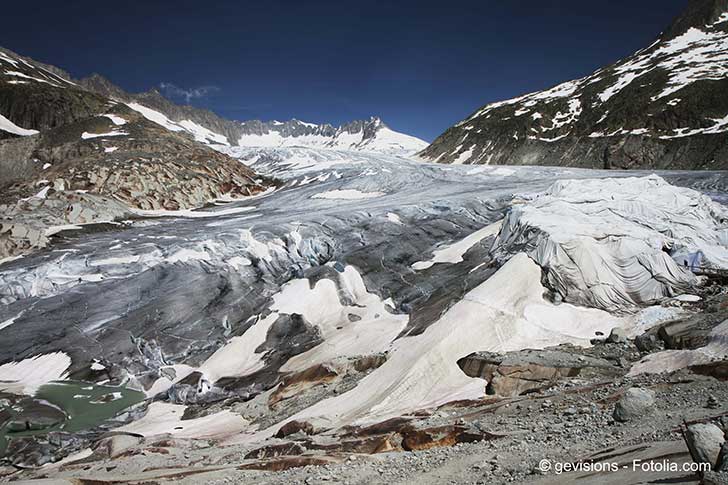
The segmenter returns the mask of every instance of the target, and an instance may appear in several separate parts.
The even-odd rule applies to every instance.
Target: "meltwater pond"
[[[0,456],[4,455],[9,440],[14,437],[41,435],[56,431],[60,431],[72,433],[93,428],[112,418],[128,408],[144,400],[145,395],[141,392],[123,387],[97,385],[79,381],[57,381],[41,386],[32,398],[25,398],[14,402],[9,399],[3,399],[0,395]]]

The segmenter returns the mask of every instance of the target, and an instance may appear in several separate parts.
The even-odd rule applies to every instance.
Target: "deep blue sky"
[[[78,78],[97,71],[130,92],[143,91],[167,82],[185,89],[215,87],[189,102],[234,119],[299,119],[336,124],[373,115],[380,115],[391,127],[430,140],[485,103],[544,88],[583,75],[646,46],[686,6],[686,0],[617,0],[596,2],[579,0],[376,1],[293,1],[271,0],[215,2],[198,0],[113,2],[78,0],[66,2],[3,2],[0,46],[63,68]]]

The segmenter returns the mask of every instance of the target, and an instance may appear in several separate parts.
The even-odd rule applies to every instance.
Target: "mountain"
[[[0,55],[0,258],[24,253],[47,244],[58,227],[88,223],[110,222],[131,216],[135,210],[176,210],[200,207],[221,196],[249,196],[267,189],[273,182],[259,176],[241,162],[198,141],[184,130],[165,127],[149,120],[147,115],[103,94],[90,91],[74,81],[65,72],[2,49]]]
[[[425,160],[443,163],[535,165],[553,165],[601,168],[728,169],[728,16],[728,0],[692,0],[683,14],[677,18],[653,44],[624,59],[580,79],[565,82],[550,89],[486,105],[464,120],[450,128],[419,154]]]
[[[151,120],[173,131],[186,131],[197,140],[216,148],[229,147],[284,147],[297,146],[386,153],[390,154],[409,155],[424,149],[428,143],[415,137],[394,131],[376,117],[365,120],[353,121],[337,127],[327,124],[313,124],[294,119],[285,122],[252,120],[240,122],[225,119],[208,110],[175,104],[164,97],[155,89],[144,93],[132,94],[126,92],[98,74],[77,81],[79,85],[90,91],[125,103]]]
[[[285,122],[275,121],[270,122],[250,121],[242,123],[244,133],[237,142],[240,147],[286,147],[297,146],[373,152],[406,155],[414,153],[426,147],[427,143],[415,137],[397,132],[391,129],[378,117],[372,117],[368,120],[354,121],[337,127],[327,124],[318,125],[293,119]]]

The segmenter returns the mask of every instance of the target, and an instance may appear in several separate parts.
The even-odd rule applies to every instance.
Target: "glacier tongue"
[[[691,270],[703,268],[728,269],[728,229],[725,222],[728,214],[724,208],[694,190],[675,187],[656,175],[639,178],[572,180],[559,181],[527,203],[515,206],[505,218],[502,229],[493,246],[493,253],[500,261],[524,250],[545,270],[549,285],[569,302],[612,311],[623,311],[670,296],[697,284],[697,279]]]

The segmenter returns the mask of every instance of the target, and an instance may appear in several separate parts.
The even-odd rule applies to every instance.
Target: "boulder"
[[[623,395],[616,405],[613,414],[615,420],[621,422],[627,422],[653,413],[655,402],[655,396],[654,392],[648,389],[636,388],[629,388]]]
[[[660,327],[658,331],[658,335],[668,349],[694,349],[702,347],[708,344],[711,329],[710,325],[700,324],[703,322],[697,322],[690,320],[679,320],[674,322],[670,322]]]
[[[447,425],[437,427],[418,429],[415,428],[402,430],[402,448],[407,451],[411,451],[424,450],[432,448],[453,446],[458,443],[466,443],[496,439],[501,436],[482,431],[474,427],[469,427],[458,425]]]
[[[118,457],[125,453],[128,450],[140,444],[144,441],[144,438],[138,435],[122,433],[118,433],[100,439],[94,446],[94,452],[113,459]]]
[[[515,396],[550,387],[562,378],[573,377],[588,371],[611,375],[615,374],[616,370],[608,361],[576,354],[559,350],[524,350],[503,354],[499,354],[484,352],[473,353],[459,360],[458,364],[466,375],[485,379],[488,383],[486,390],[488,394],[493,394],[501,396]]]
[[[307,435],[311,435],[315,434],[315,430],[313,425],[309,422],[303,421],[292,420],[283,425],[278,431],[275,436],[278,438],[283,438],[291,435],[295,433],[301,432]]]
[[[275,458],[281,456],[292,456],[301,455],[307,450],[298,443],[283,443],[281,444],[269,445],[251,451],[245,455],[244,459],[256,459]]]
[[[715,467],[715,471],[723,473],[728,473],[728,440],[722,444],[721,450],[719,454],[718,460]]]
[[[636,337],[634,341],[635,346],[642,352],[653,352],[663,350],[663,346],[661,341],[653,334],[647,333]]]
[[[728,359],[723,359],[697,365],[689,366],[689,368],[693,373],[703,375],[709,376],[722,381],[728,381]]]
[[[625,330],[621,328],[616,327],[611,330],[609,335],[606,340],[607,343],[627,343],[627,335]]]
[[[687,426],[684,431],[683,436],[694,462],[699,463],[707,463],[712,467],[716,467],[722,446],[725,442],[725,438],[723,430],[714,424],[706,423],[698,423]]]
[[[710,471],[706,471],[702,475],[701,485],[728,485],[728,473],[722,472]]]

